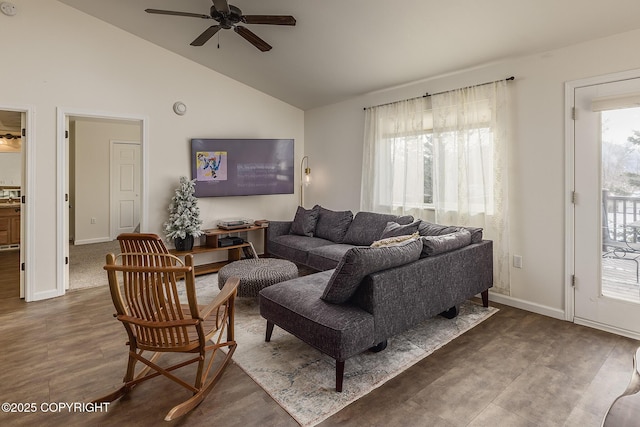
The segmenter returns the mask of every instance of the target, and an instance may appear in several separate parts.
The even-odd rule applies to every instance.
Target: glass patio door
[[[640,335],[640,78],[575,88],[575,189],[576,193],[574,225],[575,287],[575,318],[576,322],[635,337]]]

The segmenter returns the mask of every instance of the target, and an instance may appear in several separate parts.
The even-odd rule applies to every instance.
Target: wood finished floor
[[[398,376],[323,422],[320,426],[598,426],[609,404],[627,386],[632,366],[632,356],[640,342],[509,307],[499,305],[498,313]],[[116,388],[123,378],[126,356],[124,328],[112,317],[113,308],[106,288],[91,288],[46,301],[26,303],[14,296],[0,297],[0,402],[33,402],[38,405],[51,402],[86,402]],[[28,414],[0,413],[0,425],[21,426],[45,425],[50,426],[148,426],[169,425],[192,426],[296,426],[296,422],[234,363],[206,400],[187,416],[169,423],[163,421],[166,412],[188,396],[180,387],[161,377],[141,385],[128,396],[112,404],[107,413],[42,413]],[[17,270],[1,270],[0,289],[17,289]]]

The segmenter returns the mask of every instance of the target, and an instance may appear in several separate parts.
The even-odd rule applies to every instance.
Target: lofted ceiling
[[[274,48],[263,53],[231,30],[221,30],[202,47],[194,47],[189,44],[215,21],[191,17],[148,14],[144,10],[149,8],[208,14],[212,0],[60,0],[59,1],[304,110],[334,103],[365,93],[436,76],[512,57],[536,53],[640,28],[640,3],[636,0],[531,0],[527,1],[487,0],[398,0],[229,0],[247,15],[293,15],[297,22],[296,27],[252,24],[245,26]]]

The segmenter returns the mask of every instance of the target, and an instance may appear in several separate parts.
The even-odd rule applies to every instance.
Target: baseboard
[[[103,237],[99,238],[89,239],[76,240],[72,243],[77,246],[81,245],[97,243],[103,243],[113,241],[108,237]]]
[[[56,297],[61,296],[61,294],[56,289],[52,290],[36,292],[33,294],[32,299],[26,299],[27,302],[44,300]]]
[[[592,321],[575,317],[574,319],[574,323],[580,325],[589,327],[611,333],[623,336],[637,340],[640,340],[640,334],[624,329],[622,329]]]
[[[564,310],[554,308],[538,304],[512,297],[489,291],[489,300],[492,301],[520,309],[543,315],[561,320],[566,320]]]

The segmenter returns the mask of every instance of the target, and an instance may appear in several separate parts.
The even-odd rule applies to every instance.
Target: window
[[[433,140],[431,131],[409,136],[398,136],[386,138],[385,144],[389,152],[391,180],[393,184],[389,204],[396,209],[402,206],[421,207],[433,207]],[[386,189],[379,187],[381,200],[388,199]]]
[[[484,229],[484,236],[494,241],[494,286],[498,291],[508,293],[509,285],[508,204],[508,156],[507,143],[509,123],[509,99],[506,81],[502,81],[374,107],[366,110],[361,193],[361,210],[411,215],[415,218],[429,220],[448,225],[480,227]]]
[[[439,208],[444,211],[468,211],[470,215],[483,214],[493,215],[494,209],[494,197],[493,134],[491,129],[482,125],[471,127],[461,131],[446,131],[438,134],[438,153],[435,161],[437,165],[439,188],[438,200],[441,202]]]

